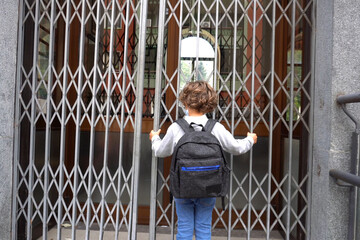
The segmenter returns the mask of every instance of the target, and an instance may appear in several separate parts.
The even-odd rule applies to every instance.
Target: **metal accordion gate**
[[[166,229],[173,240],[176,229],[175,205],[169,200],[169,158],[159,159],[151,156],[151,146],[148,137],[149,130],[161,128],[164,133],[169,125],[184,114],[177,98],[186,81],[207,80],[218,93],[219,101],[217,109],[207,117],[217,119],[236,137],[246,136],[246,132],[256,132],[260,139],[249,153],[239,156],[228,155],[232,168],[230,192],[226,199],[226,209],[221,209],[219,202],[213,212],[213,229],[221,229],[225,240],[233,237],[273,239],[310,239],[310,193],[312,165],[312,114],[315,8],[317,0],[19,0],[19,10],[16,121],[13,203],[13,239],[64,239],[66,233],[73,239],[123,239],[136,239],[139,225],[148,225],[148,237],[155,240],[159,229]]]

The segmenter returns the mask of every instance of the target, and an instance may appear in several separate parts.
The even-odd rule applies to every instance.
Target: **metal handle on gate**
[[[346,115],[355,123],[355,130],[359,135],[360,131],[360,125],[358,120],[350,113],[346,107],[346,104],[351,103],[356,103],[360,102],[360,93],[355,93],[357,94],[353,94],[343,95],[336,98],[337,101],[341,106]]]
[[[343,104],[352,103],[360,102],[360,93],[356,93],[354,94],[342,95],[337,97],[337,99],[336,99],[339,104]]]
[[[353,174],[343,171],[335,169],[331,169],[329,172],[329,175],[334,178],[337,179],[337,184],[343,186],[349,186],[349,187],[353,186],[360,187],[360,176],[357,176]]]
[[[360,92],[355,94],[344,95],[337,97],[336,100],[341,106],[346,115],[355,123],[355,130],[352,135],[351,144],[351,168],[350,173],[334,169],[329,170],[329,175],[336,179],[338,185],[352,187],[350,188],[349,205],[349,216],[348,239],[351,240],[357,239],[360,234],[359,228],[356,222],[358,219],[358,189],[360,186],[359,165],[360,161],[360,124],[358,120],[350,113],[346,107],[346,104],[353,103],[360,103]]]

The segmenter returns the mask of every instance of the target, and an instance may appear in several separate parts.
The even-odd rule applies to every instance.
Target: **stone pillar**
[[[0,96],[0,233],[1,239],[11,239],[11,221],[12,217],[11,212],[12,203],[13,171],[14,124],[15,102],[16,65],[18,17],[18,1],[10,0],[1,0],[0,3],[1,7],[0,22]]]
[[[354,124],[344,113],[336,101],[336,97],[343,94],[360,93],[360,1],[334,0],[318,0],[316,15],[317,21],[315,55],[316,53],[315,69],[314,116],[313,172],[312,174],[311,239],[322,240],[330,240],[347,239],[349,211],[349,188],[341,187],[336,184],[334,179],[329,176],[329,169],[337,169],[350,172],[351,142],[351,135],[355,128]],[[360,120],[360,103],[349,105],[349,109]]]

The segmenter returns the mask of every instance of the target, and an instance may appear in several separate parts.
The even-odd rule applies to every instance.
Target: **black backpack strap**
[[[178,118],[180,119],[176,120],[176,123],[182,128],[185,133],[193,132],[194,130],[192,126],[191,128],[191,125],[183,118]]]
[[[173,201],[173,194],[170,192],[169,198],[170,202],[171,205]]]
[[[206,132],[210,132],[210,134],[213,128],[217,122],[217,120],[213,119],[208,119],[208,120],[204,128],[204,129]]]

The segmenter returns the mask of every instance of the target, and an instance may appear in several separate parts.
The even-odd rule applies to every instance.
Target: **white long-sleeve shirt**
[[[235,139],[229,131],[221,124],[217,122],[214,126],[211,133],[216,137],[222,146],[223,150],[234,155],[239,155],[244,153],[251,149],[254,142],[252,137],[247,137],[243,139]],[[161,139],[158,135],[154,135],[151,140],[152,142],[152,149],[156,157],[166,157],[172,155],[175,147],[180,138],[185,134],[181,127],[177,124],[173,122],[168,129],[163,139]],[[185,116],[184,119],[189,123],[201,124],[201,125],[205,126],[208,119],[205,114],[197,117],[191,116]]]

